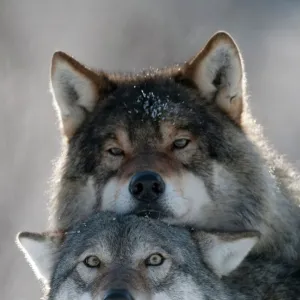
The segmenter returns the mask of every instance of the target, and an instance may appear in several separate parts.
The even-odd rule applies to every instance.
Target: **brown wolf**
[[[116,74],[89,69],[63,52],[56,52],[53,57],[51,72],[51,86],[65,141],[62,154],[55,173],[53,197],[50,206],[51,229],[69,228],[73,223],[86,218],[96,211],[113,211],[119,214],[131,214],[146,215],[174,224],[186,225],[209,229],[236,230],[255,230],[262,234],[252,253],[264,253],[289,260],[298,259],[300,251],[299,239],[300,217],[298,205],[300,197],[299,175],[267,145],[259,127],[251,116],[247,105],[244,67],[241,53],[232,38],[226,32],[217,32],[199,53],[184,64],[164,69],[144,71],[138,74]]]

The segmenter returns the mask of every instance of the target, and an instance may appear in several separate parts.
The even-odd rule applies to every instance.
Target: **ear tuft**
[[[258,241],[260,236],[258,232],[227,233],[223,233],[197,232],[195,235],[198,242],[203,255],[203,257],[206,262],[219,277],[226,276],[238,267]]]
[[[41,280],[46,284],[50,281],[53,267],[54,265],[54,259],[59,246],[65,236],[61,233],[45,233],[43,234],[27,232],[19,232],[16,238],[16,243],[19,248],[23,253],[25,257],[32,269],[36,277]]]
[[[59,51],[54,53],[52,60],[51,71],[51,89],[63,131],[64,134],[69,138],[71,137],[82,123],[86,116],[86,112],[92,112],[99,98],[99,90],[103,88],[108,81],[104,73],[98,74],[89,69],[64,52]]]
[[[243,108],[243,101],[245,86],[245,78],[242,57],[238,48],[232,37],[228,33],[220,31],[213,35],[202,50],[184,66],[183,70],[184,74],[188,77],[195,83],[203,97],[210,100],[214,100],[219,107],[223,111],[233,120],[239,124]]]

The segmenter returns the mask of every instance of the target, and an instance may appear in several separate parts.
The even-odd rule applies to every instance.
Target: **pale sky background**
[[[55,50],[67,51],[87,65],[112,71],[137,70],[151,66],[158,67],[186,60],[200,50],[215,31],[224,30],[230,32],[237,42],[244,57],[248,79],[252,111],[259,123],[264,124],[265,134],[274,146],[300,169],[300,99],[299,95],[300,79],[300,0],[276,0],[191,0],[187,1],[177,0],[74,0],[70,1],[56,0],[47,1],[31,0],[0,0],[0,98],[1,102],[0,119],[0,133],[2,137],[0,147],[1,172],[0,189],[2,195],[0,205],[0,299],[19,300],[39,299],[41,295],[40,287],[32,272],[14,243],[15,234],[20,230],[42,231],[46,226],[47,213],[46,209],[48,182],[52,172],[52,161],[59,155],[60,137],[48,87],[48,76],[51,57]]]

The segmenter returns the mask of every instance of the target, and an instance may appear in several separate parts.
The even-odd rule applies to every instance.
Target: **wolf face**
[[[55,221],[64,228],[69,226],[71,222],[87,216],[94,210],[105,210],[125,214],[129,213],[146,214],[179,224],[209,225],[214,226],[225,217],[231,223],[245,226],[252,223],[251,217],[244,223],[233,210],[237,206],[242,210],[263,211],[266,205],[250,184],[260,185],[262,192],[265,188],[259,158],[245,135],[241,126],[244,87],[243,69],[240,54],[233,40],[224,33],[218,33],[209,42],[205,49],[191,61],[181,67],[165,70],[158,70],[132,76],[126,76],[92,72],[65,54],[59,52],[54,55],[52,69],[52,87],[63,131],[68,141],[62,177],[70,182],[64,185],[54,201]],[[245,175],[250,178],[249,188],[245,187]],[[69,201],[66,196],[73,193],[76,197]],[[259,222],[259,213],[255,222]]]
[[[54,179],[54,191],[50,209],[51,229],[64,229],[98,211],[108,211],[124,214],[146,215],[173,224],[189,225],[200,228],[230,230],[258,230],[264,237],[256,247],[258,251],[265,249],[272,253],[290,257],[298,256],[295,244],[299,244],[294,228],[299,228],[299,209],[293,201],[300,198],[300,191],[295,184],[291,184],[294,180],[269,149],[264,150],[264,142],[257,138],[261,134],[248,114],[245,96],[245,74],[241,55],[235,43],[227,33],[219,32],[211,38],[201,52],[184,64],[167,69],[146,71],[139,74],[113,74],[95,71],[87,68],[65,53],[58,52],[53,55],[51,74],[51,86],[65,142],[65,146]]]
[[[114,299],[133,300],[168,300],[237,299],[229,297],[229,291],[223,285],[221,277],[227,275],[237,267],[257,241],[257,237],[254,233],[236,234],[222,234],[203,232],[198,232],[193,239],[188,231],[182,228],[172,227],[154,220],[141,218],[134,216],[118,216],[114,214],[102,212],[93,216],[85,222],[60,236],[56,234],[42,234],[23,232],[18,235],[18,244],[33,268],[38,278],[43,280],[48,289],[47,300],[65,300],[69,299],[80,300],[110,300]]]

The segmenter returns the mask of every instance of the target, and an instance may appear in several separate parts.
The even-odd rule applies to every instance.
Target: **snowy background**
[[[222,29],[231,33],[239,45],[245,60],[251,98],[251,106],[256,119],[264,125],[266,135],[276,148],[300,169],[300,99],[299,95],[300,79],[300,0],[251,0],[191,0],[187,1],[177,0],[74,0],[70,1],[56,0],[47,1],[31,0],[0,0],[0,133],[1,137],[0,154],[1,177],[0,184],[1,197],[0,204],[0,299],[19,300],[39,299],[41,295],[40,287],[28,265],[14,243],[15,234],[21,230],[41,231],[46,227],[47,212],[46,207],[48,183],[52,170],[52,160],[56,158],[60,149],[60,138],[55,113],[52,107],[48,86],[49,64],[54,50],[62,50],[68,52],[87,65],[108,70],[136,70],[150,66],[158,67],[185,60],[196,53],[214,32]]]

